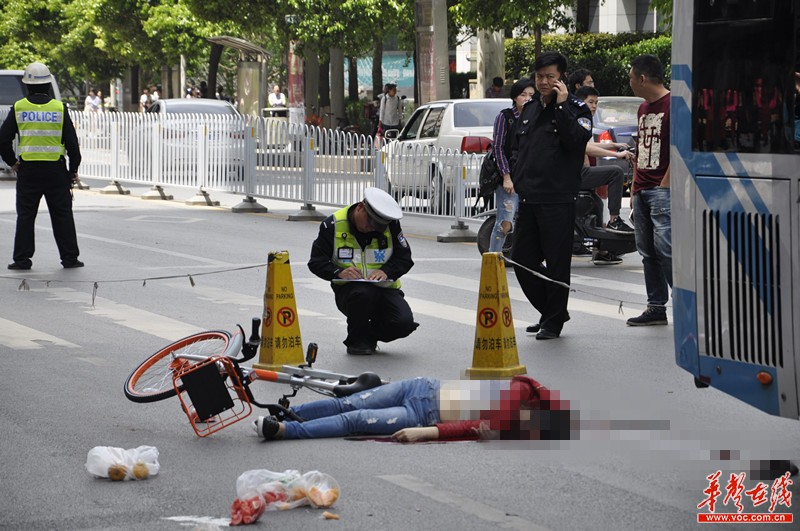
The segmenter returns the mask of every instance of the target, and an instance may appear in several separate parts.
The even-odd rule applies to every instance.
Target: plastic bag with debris
[[[237,497],[232,506],[231,525],[236,525],[254,523],[266,511],[287,510],[306,505],[318,508],[327,508],[332,506],[338,498],[340,493],[339,485],[333,477],[318,471],[312,471],[302,474],[296,470],[287,470],[281,473],[262,469],[248,471],[239,476],[236,485]]]
[[[97,477],[110,479],[114,481],[133,480],[143,480],[158,473],[160,469],[160,465],[158,461],[159,453],[156,447],[148,446],[141,446],[131,449],[102,446],[98,446],[91,449],[87,454],[86,468],[89,472]]]

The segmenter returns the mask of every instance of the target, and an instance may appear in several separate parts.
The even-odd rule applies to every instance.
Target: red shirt
[[[634,185],[635,191],[653,188],[659,186],[669,166],[670,140],[670,92],[653,103],[643,102],[638,109],[638,135],[636,149],[636,161],[634,175]]]
[[[500,407],[496,410],[481,411],[479,420],[470,420],[441,423],[437,424],[440,439],[478,439],[480,422],[487,422],[491,430],[506,430],[511,429],[513,424],[519,420],[521,406],[531,409],[554,410],[566,409],[562,405],[557,392],[553,392],[533,379],[526,376],[516,376],[512,379],[509,390],[501,392]]]

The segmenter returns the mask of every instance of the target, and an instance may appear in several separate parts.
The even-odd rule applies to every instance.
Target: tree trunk
[[[534,30],[534,37],[535,41],[534,50],[535,58],[538,58],[541,53],[542,41],[542,26],[537,26]]]
[[[223,45],[212,43],[211,46],[208,77],[208,88],[206,96],[208,98],[214,99],[216,94],[218,68],[222,55],[223,49]]]
[[[383,92],[382,62],[383,50],[383,46],[382,37],[376,37],[374,41],[373,60],[372,66],[373,94],[373,100],[378,98]]]
[[[319,104],[320,110],[330,106],[330,59],[319,63]]]
[[[584,33],[589,31],[589,0],[577,0],[575,11],[575,25],[577,33]]]
[[[348,58],[348,99],[351,101],[359,101],[359,87],[358,76],[357,61],[355,57],[349,56]]]
[[[131,94],[130,103],[133,109],[137,111],[139,110],[139,98],[141,93],[140,82],[140,69],[139,65],[134,65],[130,67],[131,90]]]

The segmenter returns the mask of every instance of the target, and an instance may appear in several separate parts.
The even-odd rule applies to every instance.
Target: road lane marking
[[[110,300],[102,297],[95,297],[95,307],[91,305],[91,297],[86,293],[77,291],[70,288],[51,288],[45,289],[34,289],[30,291],[38,291],[47,295],[49,300],[77,304],[87,314],[108,319],[121,326],[171,341],[203,331],[203,329],[171,318]]]
[[[546,527],[540,526],[516,516],[511,515],[480,502],[445,490],[411,475],[386,475],[377,477],[395,485],[406,489],[410,491],[456,509],[505,529],[511,529],[529,531],[547,531]]]
[[[477,315],[477,308],[473,309],[467,309],[459,307],[406,296],[405,299],[411,308],[413,313],[419,315],[425,315],[469,326],[475,326]],[[307,288],[327,293],[331,290],[327,284],[323,284],[316,282],[306,284]],[[515,326],[527,326],[534,323],[525,321],[514,319]]]
[[[230,267],[236,265],[232,263],[179,252],[172,251],[152,246],[136,244],[115,239],[81,233],[79,238],[93,240],[101,242],[144,251],[159,254],[182,258],[197,262],[209,264],[219,267]],[[51,227],[43,225],[36,225],[36,230],[52,231]],[[4,221],[15,224],[15,220],[6,220],[0,219],[0,221]]]
[[[439,286],[462,290],[477,294],[479,290],[479,280],[440,273],[432,273],[428,274],[406,274],[403,279],[429,283]],[[613,304],[589,301],[570,296],[568,306],[570,312],[582,313],[619,320],[627,320],[628,316],[620,313],[618,304]],[[509,286],[509,297],[514,301],[529,303],[521,288]],[[625,283],[617,283],[626,285],[626,293],[631,291],[632,285]],[[515,325],[528,325],[514,318]],[[412,311],[416,309],[412,304]],[[445,316],[437,315],[439,317],[446,318]],[[474,317],[471,324],[475,323]],[[646,304],[642,300],[642,305]]]
[[[40,349],[53,345],[62,347],[73,348],[80,348],[80,346],[70,342],[9,320],[0,318],[0,344],[15,350],[31,350]]]
[[[166,284],[171,288],[194,292],[197,299],[217,304],[252,307],[259,308],[259,316],[262,312],[264,307],[264,300],[263,296],[244,295],[240,293],[213,287],[209,287],[203,286],[202,288],[194,287],[185,282],[178,283],[174,282],[170,282]],[[325,314],[297,307],[298,316],[305,317],[325,317]]]

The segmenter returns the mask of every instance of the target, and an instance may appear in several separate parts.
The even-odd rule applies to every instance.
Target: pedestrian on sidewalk
[[[53,78],[46,65],[34,61],[26,67],[22,82],[27,86],[28,96],[16,102],[0,128],[0,157],[17,173],[16,194],[17,220],[12,263],[7,266],[12,270],[29,270],[32,266],[32,257],[35,251],[34,226],[41,198],[45,198],[50,215],[54,235],[63,268],[83,267],[84,263],[78,260],[79,251],[73,214],[71,187],[78,182],[78,169],[81,157],[76,131],[63,103],[50,97],[49,92]],[[19,135],[19,157],[14,153],[12,142]],[[65,158],[65,152],[69,159],[69,170]]]

